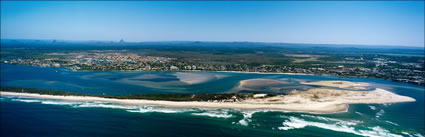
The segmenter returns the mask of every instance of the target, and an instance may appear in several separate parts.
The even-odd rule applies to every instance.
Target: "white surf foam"
[[[288,118],[291,120],[289,121],[287,121],[283,122],[284,127],[278,127],[279,130],[287,130],[292,129],[303,128],[309,124],[305,122],[300,119],[293,117]]]
[[[378,118],[379,118],[384,115],[385,111],[382,109],[378,112],[377,112],[375,117]]]
[[[286,130],[302,128],[309,126],[314,127],[331,130],[335,131],[342,132],[350,133],[362,136],[373,137],[379,137],[383,136],[390,137],[402,137],[401,135],[393,134],[389,132],[389,131],[377,126],[376,127],[368,128],[371,130],[355,130],[355,128],[350,126],[343,123],[330,124],[317,122],[307,121],[306,121],[302,119],[291,116],[290,118],[289,116],[289,120],[285,120],[282,124],[283,124],[283,127],[278,127],[279,130]]]
[[[401,133],[406,135],[410,137],[414,137],[414,136],[406,132],[401,132]]]
[[[134,110],[126,110],[129,112],[147,113],[155,112],[162,113],[179,113],[191,111],[194,111],[190,109],[178,108],[165,108],[153,106],[140,106],[138,109]]]
[[[378,126],[373,127],[368,129],[373,129],[371,130],[359,130],[360,134],[358,135],[373,137],[403,137],[403,136],[395,134],[390,133],[389,131],[382,128]]]
[[[66,105],[71,106],[75,108],[95,108],[93,107],[102,108],[123,109],[128,111],[129,112],[133,112],[146,113],[150,112],[169,113],[177,113],[190,111],[194,111],[194,109],[186,108],[166,108],[154,106],[150,106],[142,105],[144,106],[126,105],[114,104],[110,103],[97,101],[77,102],[70,101],[50,100],[43,100],[29,99],[25,98],[23,99],[19,98],[17,99],[11,99],[12,101],[31,102],[40,102],[41,104],[58,105]],[[230,114],[223,114],[221,115],[217,113],[215,117],[229,117]],[[197,114],[200,115],[208,115],[210,114],[205,113],[203,114]],[[215,116],[211,112],[210,116]]]
[[[424,136],[418,133],[413,134],[418,137],[424,137]]]
[[[41,102],[41,100],[29,99],[10,99],[13,101],[17,101],[30,103],[35,102]]]
[[[369,108],[373,110],[376,110],[376,107],[374,106],[369,105]]]
[[[232,114],[228,114],[230,113],[226,110],[215,110],[213,111],[209,111],[201,113],[192,113],[192,115],[202,116],[206,116],[220,118],[229,118],[234,116]]]
[[[95,102],[91,103],[92,102],[89,102],[81,104],[77,106],[74,107],[94,107],[109,108],[124,109],[135,109],[139,108],[137,106],[123,105],[107,104]]]
[[[59,101],[45,100],[46,101],[41,101],[42,104],[46,104],[57,105],[72,105],[81,104],[81,102],[73,102]]]
[[[390,121],[384,121],[386,122],[393,125],[398,126],[400,126],[398,124]]]
[[[407,132],[401,132],[401,133],[406,135],[410,137],[425,137],[419,133],[411,134]]]
[[[306,117],[314,118],[320,120],[332,122],[335,122],[339,124],[346,125],[357,125],[358,123],[362,123],[362,121],[354,121],[356,120],[346,121],[338,119],[330,118],[319,116],[315,116],[302,114],[301,116]]]
[[[259,112],[268,112],[273,110],[244,110],[246,111],[241,111],[241,112],[243,115],[243,119],[242,119],[238,122],[240,125],[247,126],[250,124],[248,123],[253,121],[251,119],[253,114]]]
[[[242,119],[238,122],[239,124],[244,126],[248,126],[248,123],[252,121],[250,118],[251,118],[254,113],[259,112],[261,111],[243,111],[241,112],[243,115],[243,119]]]
[[[363,116],[363,114],[359,112],[356,111],[355,113],[360,115]]]
[[[412,134],[407,132],[401,132],[401,133],[406,135],[410,137],[425,137],[419,133]]]

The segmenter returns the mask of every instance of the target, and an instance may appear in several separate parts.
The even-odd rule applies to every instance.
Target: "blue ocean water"
[[[424,88],[420,86],[374,79],[354,78],[343,78],[326,76],[240,73],[218,72],[198,72],[194,73],[184,72],[128,72],[106,71],[73,71],[63,68],[47,68],[1,64],[1,86],[24,87],[30,88],[51,89],[91,94],[132,94],[155,93],[212,93],[235,92],[235,88],[241,80],[261,78],[266,79],[278,79],[288,83],[281,92],[291,89],[301,89],[315,88],[299,84],[299,81],[341,80],[371,83],[375,87],[382,88],[403,95],[415,98],[416,102],[389,104],[368,104],[350,105],[348,112],[329,114],[316,114],[262,110],[213,109],[191,108],[167,108],[155,106],[136,106],[115,104],[103,102],[77,102],[43,99],[12,97],[1,96],[0,110],[1,136],[135,136],[271,136],[319,136],[323,137],[334,136],[424,136]]]

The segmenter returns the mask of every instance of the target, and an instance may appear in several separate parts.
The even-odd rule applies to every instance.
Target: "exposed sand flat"
[[[184,102],[164,101],[146,100],[124,99],[114,99],[97,97],[79,96],[67,96],[45,95],[26,93],[5,92],[5,91],[0,92],[1,96],[16,96],[47,99],[55,99],[73,101],[99,101],[123,104],[142,105],[155,105],[169,107],[181,107],[210,108],[224,108],[247,109],[267,109],[302,112],[325,113],[333,113],[347,110],[348,104],[379,103],[391,103],[415,101],[415,99],[405,96],[401,96],[382,89],[377,89],[373,91],[363,92],[326,89],[312,89],[306,92],[294,92],[289,95],[282,95],[271,97],[251,99],[248,99],[236,102],[198,102],[192,101]]]
[[[358,82],[342,81],[319,81],[317,82],[301,82],[301,84],[310,85],[326,86],[331,87],[345,88],[349,88],[351,87],[357,89],[359,89],[363,87],[369,86],[369,84],[368,83]]]
[[[278,85],[281,84],[288,84],[288,82],[281,81],[272,79],[263,79],[259,78],[257,79],[252,79],[244,80],[240,81],[238,87],[243,88],[253,87],[262,86]]]
[[[194,84],[198,84],[206,82],[213,79],[218,79],[219,77],[221,78],[225,77],[225,75],[217,76],[213,74],[202,74],[186,72],[178,72],[174,74],[180,81],[190,85]]]
[[[278,93],[279,93],[283,86],[288,84],[288,82],[284,81],[277,80],[273,79],[269,79],[257,78],[258,79],[253,79],[241,80],[238,85],[238,86],[233,89],[240,91],[242,90],[257,91],[261,92],[268,91]]]
[[[232,90],[237,92],[240,91],[248,91],[264,93],[269,93],[278,94],[287,93],[294,89],[302,90],[306,90],[312,88],[311,86],[300,84],[295,83],[294,80],[290,79],[274,79],[258,78],[254,78],[256,79],[251,79],[241,80],[236,87],[235,86]]]
[[[300,73],[291,73],[275,72],[254,72],[238,71],[215,71],[218,72],[224,72],[239,73],[254,74],[278,74],[293,75],[313,75],[315,74]]]

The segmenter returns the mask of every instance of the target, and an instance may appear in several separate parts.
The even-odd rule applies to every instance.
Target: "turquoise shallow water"
[[[47,68],[24,66],[7,65],[1,64],[1,86],[6,86],[51,89],[92,94],[179,93],[208,93],[231,92],[252,92],[234,90],[240,80],[244,80],[257,78],[274,79],[287,82],[279,92],[294,89],[304,90],[312,87],[299,84],[300,81],[340,80],[368,82],[374,87],[382,88],[403,95],[415,98],[416,102],[392,104],[373,104],[351,105],[348,112],[332,114],[315,114],[261,110],[210,109],[190,108],[166,108],[154,106],[133,106],[114,104],[102,102],[76,102],[28,98],[4,97],[0,99],[1,136],[324,136],[424,136],[424,88],[420,86],[372,79],[352,78],[343,78],[324,76],[298,75],[266,74],[228,73],[209,72],[181,73],[156,72],[152,73],[144,72],[105,72],[93,71],[77,72],[62,68]],[[197,76],[196,80],[189,78]],[[269,93],[266,88],[264,92]]]

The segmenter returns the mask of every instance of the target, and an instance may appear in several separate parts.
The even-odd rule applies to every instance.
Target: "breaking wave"
[[[393,125],[398,126],[400,126],[398,124],[390,121],[384,121],[386,122]]]
[[[17,101],[30,103],[35,102],[42,102],[40,100],[28,99],[10,99],[13,101]]]
[[[302,114],[301,116],[304,117],[314,118],[320,120],[332,122],[336,122],[337,124],[348,125],[356,125],[360,123],[362,123],[362,121],[350,120],[352,121],[347,121],[331,118],[323,117],[319,116],[315,116]]]
[[[252,123],[251,117],[252,119],[253,114],[259,112],[268,112],[273,110],[244,110],[246,111],[241,111],[241,112],[243,116],[243,118],[242,119],[238,121],[238,125],[239,124],[243,126],[248,126],[251,121]]]
[[[65,105],[70,106],[76,108],[103,108],[122,109],[126,110],[129,112],[133,112],[146,113],[150,112],[169,113],[175,113],[191,111],[191,109],[186,109],[180,108],[182,109],[172,108],[166,108],[154,106],[140,105],[123,105],[104,102],[94,101],[79,102],[75,101],[69,101],[53,100],[33,99],[26,98],[24,99],[18,98],[16,99],[10,99],[13,101],[17,101],[30,103],[37,102],[42,104],[57,105]]]
[[[363,114],[359,112],[356,111],[355,113],[359,115],[363,116]]]
[[[384,116],[382,115],[386,112],[382,109],[378,112],[377,112],[375,117],[378,118],[380,118],[382,116]]]
[[[137,107],[138,106],[133,106],[121,105],[111,104],[95,103],[86,102],[86,103],[81,104],[77,106],[74,107],[93,107],[108,108],[124,109],[136,109]]]
[[[390,137],[403,137],[400,135],[394,134],[389,132],[389,131],[378,126],[372,127],[366,128],[368,129],[357,130],[353,127],[350,127],[350,126],[349,122],[337,122],[333,124],[317,122],[309,121],[307,121],[303,119],[291,116],[288,120],[286,120],[282,123],[283,125],[282,127],[278,127],[279,130],[284,130],[297,129],[307,127],[313,127],[331,130],[341,132],[350,133],[362,136],[373,137],[383,136]]]
[[[231,114],[229,114],[228,110],[224,110],[220,109],[221,110],[208,111],[200,113],[192,113],[192,115],[201,116],[206,116],[218,118],[229,118],[234,116]]]
[[[139,106],[137,109],[133,110],[126,110],[129,112],[147,113],[153,112],[164,113],[179,113],[191,111],[195,111],[191,109],[175,108],[167,108],[152,106]]]
[[[82,103],[80,102],[73,102],[59,101],[41,101],[42,104],[46,104],[57,105],[77,105]]]
[[[369,105],[369,108],[372,110],[376,110],[376,107],[374,106]]]
[[[424,137],[422,134],[418,133],[414,133],[404,132],[405,131],[401,132],[401,133],[410,137]]]

